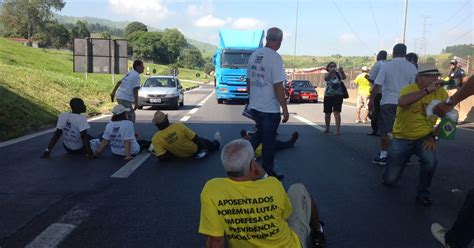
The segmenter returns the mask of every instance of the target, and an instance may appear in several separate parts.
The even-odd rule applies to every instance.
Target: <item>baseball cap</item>
[[[368,69],[368,67],[366,66],[362,66],[361,70],[363,71],[367,71]]]
[[[431,63],[426,63],[428,64],[421,64],[419,65],[417,75],[441,75],[441,74],[437,68],[436,68],[435,64]]]
[[[450,61],[450,64],[455,64],[456,65],[458,63],[456,59],[454,59]]]
[[[117,104],[119,105],[115,105],[112,111],[113,114],[116,115],[122,114],[124,112],[130,111],[130,109],[129,108],[125,108],[123,105]]]
[[[152,120],[152,123],[156,124],[160,124],[164,122],[167,118],[167,114],[163,113],[164,112],[157,110],[159,111],[156,111]]]

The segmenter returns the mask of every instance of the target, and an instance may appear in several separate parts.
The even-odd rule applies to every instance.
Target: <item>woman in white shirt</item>
[[[130,160],[141,152],[141,150],[149,148],[150,142],[142,140],[137,141],[134,130],[134,123],[128,120],[128,116],[127,112],[131,109],[126,108],[121,105],[116,105],[112,110],[113,115],[111,121],[107,125],[103,134],[103,138],[100,145],[96,151],[95,150],[95,155],[98,156],[106,146],[110,143],[112,153],[117,155],[124,156],[126,160]]]

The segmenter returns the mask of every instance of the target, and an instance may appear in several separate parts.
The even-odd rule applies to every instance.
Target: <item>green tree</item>
[[[183,51],[182,55],[180,56],[179,65],[186,68],[195,69],[202,68],[204,65],[204,61],[201,53],[198,49],[192,48],[191,49],[187,49]]]
[[[129,39],[129,35],[130,35],[135,32],[141,31],[148,32],[147,26],[144,24],[140,22],[131,22],[126,26],[124,34],[126,39]]]
[[[175,63],[177,58],[180,54],[182,49],[184,48],[186,44],[186,40],[183,35],[179,30],[175,29],[165,29],[165,30],[162,34],[164,35],[163,36],[162,40],[165,46],[167,63]],[[201,58],[202,60],[202,55]]]
[[[62,25],[55,21],[50,21],[44,25],[44,27],[35,34],[35,39],[41,47],[53,47],[57,49],[67,47],[68,43],[70,40],[70,34],[68,30]]]
[[[142,32],[140,36],[136,37],[135,42],[134,40],[132,44],[133,56],[134,58],[138,58],[146,60],[151,60],[156,63],[163,63],[163,59],[165,56],[165,52],[163,48],[162,34],[158,32]]]
[[[90,37],[90,33],[87,27],[87,22],[77,21],[75,26],[72,28],[70,37],[72,43],[74,38],[88,38]]]
[[[111,39],[111,35],[108,31],[104,31],[102,32],[101,33],[101,38],[106,39]]]
[[[210,74],[211,72],[215,70],[215,68],[214,64],[210,62],[206,62],[204,67],[204,71],[206,74]]]
[[[34,36],[39,30],[45,26],[48,21],[52,19],[53,15],[53,10],[60,10],[65,6],[65,2],[61,0],[5,0],[2,7],[2,13],[0,17],[6,31],[10,33],[22,36],[26,38],[31,42]]]

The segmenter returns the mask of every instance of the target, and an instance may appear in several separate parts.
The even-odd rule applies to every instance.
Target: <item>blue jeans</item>
[[[423,143],[426,139],[431,138],[432,135],[416,140],[399,139],[395,138],[391,141],[389,151],[391,157],[388,161],[383,173],[383,180],[384,184],[389,185],[396,183],[401,176],[410,157],[414,154],[418,156],[420,165],[419,180],[417,190],[417,196],[424,197],[430,197],[430,192],[428,189],[431,183],[437,164],[436,155],[434,151],[423,148]]]
[[[274,153],[275,149],[276,139],[277,132],[281,118],[280,113],[266,113],[262,112],[252,109],[251,112],[252,116],[256,123],[256,131],[254,135],[252,135],[251,141],[254,151],[262,143],[262,166],[266,172],[270,174],[274,173]]]

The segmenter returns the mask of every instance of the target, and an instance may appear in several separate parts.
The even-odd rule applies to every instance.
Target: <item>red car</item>
[[[292,80],[286,83],[286,96],[288,100],[288,97],[290,102],[313,102],[317,103],[318,101],[318,94],[315,88],[310,81],[306,80]]]

